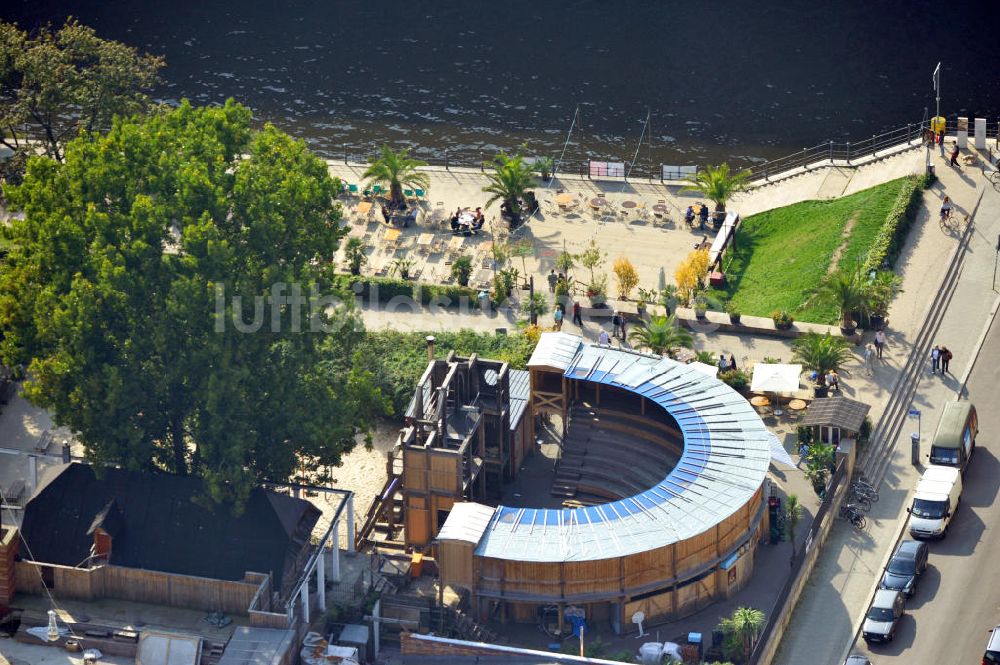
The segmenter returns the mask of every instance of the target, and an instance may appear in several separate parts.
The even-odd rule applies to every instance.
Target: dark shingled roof
[[[52,470],[25,507],[21,532],[31,551],[23,550],[24,556],[42,562],[79,567],[87,561],[93,542],[92,533],[98,526],[112,535],[112,565],[224,580],[242,580],[246,572],[272,573],[277,587],[285,591],[298,578],[299,558],[321,513],[312,503],[261,489],[252,490],[241,515],[237,517],[225,506],[210,509],[193,501],[203,490],[201,479],[162,473],[138,473],[106,467],[103,479],[97,479],[91,466],[74,462]]]
[[[858,432],[865,417],[870,410],[870,406],[864,403],[844,397],[829,397],[814,400],[808,407],[800,424],[807,426],[834,426],[853,432]]]

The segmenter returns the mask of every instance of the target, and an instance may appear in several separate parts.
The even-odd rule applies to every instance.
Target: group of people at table
[[[699,220],[700,229],[703,229],[709,218],[709,210],[707,205],[701,203],[697,203],[692,206],[688,206],[685,212],[685,221],[689,226],[693,226],[696,215]]]
[[[479,231],[485,225],[485,217],[481,208],[477,207],[474,213],[466,211],[461,208],[457,209],[450,219],[450,225],[453,233],[462,233],[466,235],[470,235]]]

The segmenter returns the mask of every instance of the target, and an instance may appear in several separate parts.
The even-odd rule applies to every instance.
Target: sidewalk
[[[916,422],[904,424],[893,451],[892,459],[880,491],[881,498],[869,515],[869,529],[862,534],[842,522],[834,526],[796,609],[774,662],[783,665],[797,665],[806,661],[818,665],[840,665],[852,643],[892,545],[906,516],[904,509],[921,470],[910,466],[909,436],[916,428]],[[912,406],[922,411],[922,442],[925,452],[944,403],[955,398],[963,374],[967,370],[996,296],[991,283],[997,233],[1000,229],[1000,195],[987,185],[976,218],[976,227],[967,252],[959,281],[935,340],[955,353],[949,376],[929,375],[929,362],[921,375]],[[984,180],[979,171],[959,172],[947,167],[935,153],[939,183],[924,196],[927,206],[922,223],[911,235],[910,245],[896,268],[904,271],[904,292],[892,307],[890,319],[891,330],[888,360],[878,383],[883,392],[873,392],[873,421],[879,415],[888,395],[885,391],[910,352],[910,340],[926,316],[928,305],[936,292],[950,252],[956,240],[943,232],[937,224],[937,202],[947,193],[957,203],[961,217],[970,214]]]

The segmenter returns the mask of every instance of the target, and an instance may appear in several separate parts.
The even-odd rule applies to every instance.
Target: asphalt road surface
[[[976,405],[980,420],[977,448],[964,477],[964,489],[958,510],[944,540],[930,543],[929,566],[919,582],[915,595],[909,601],[893,642],[868,646],[859,638],[852,653],[867,654],[874,665],[901,663],[908,665],[977,664],[981,661],[989,630],[1000,622],[1000,504],[996,501],[1000,480],[1000,324],[999,320],[991,329],[968,382],[968,399]]]

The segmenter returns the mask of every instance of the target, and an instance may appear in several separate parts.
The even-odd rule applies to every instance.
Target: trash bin
[[[423,557],[423,553],[416,552],[412,554],[410,570],[411,577],[418,578],[422,575]]]
[[[920,434],[915,432],[911,434],[911,464],[917,467],[920,463]]]

